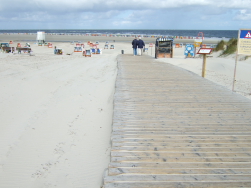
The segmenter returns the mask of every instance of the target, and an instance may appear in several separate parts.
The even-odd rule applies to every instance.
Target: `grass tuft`
[[[235,38],[230,39],[228,42],[225,42],[223,41],[222,43],[224,42],[224,45],[226,45],[226,49],[223,48],[222,50],[222,54],[221,52],[220,56],[227,56],[235,53],[237,49],[237,39]],[[222,44],[220,44],[221,42],[219,43],[220,45],[218,46],[222,46]]]

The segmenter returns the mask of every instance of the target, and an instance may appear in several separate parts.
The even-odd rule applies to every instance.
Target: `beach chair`
[[[53,48],[52,43],[48,43],[48,48]]]
[[[85,57],[91,57],[92,53],[91,54],[91,50],[85,50]]]
[[[84,50],[83,48],[82,56],[85,56],[86,52],[85,48]]]
[[[55,49],[55,54],[58,55],[63,55],[63,49]]]
[[[104,49],[108,49],[108,45],[107,43],[104,47]]]
[[[111,44],[110,49],[114,49],[114,45],[112,45]]]
[[[13,53],[15,50],[15,48],[13,47],[1,47],[2,52],[5,53]]]
[[[96,52],[96,54],[102,54],[102,49],[100,49],[98,48]]]
[[[82,52],[83,50],[81,46],[78,46],[74,47],[74,52]]]
[[[92,54],[95,54],[96,53],[96,49],[94,48],[92,48],[91,51]]]
[[[0,47],[9,47],[9,43],[2,43],[1,42]]]

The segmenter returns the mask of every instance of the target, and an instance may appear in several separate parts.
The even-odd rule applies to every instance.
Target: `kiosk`
[[[172,39],[164,38],[158,38],[156,39],[155,52],[155,56],[156,60],[158,58],[172,58],[173,56],[173,41]]]

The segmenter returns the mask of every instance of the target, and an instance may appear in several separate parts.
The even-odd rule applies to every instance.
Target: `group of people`
[[[134,57],[136,55],[141,55],[143,54],[143,50],[145,46],[145,44],[143,40],[142,41],[141,37],[137,38],[136,36],[135,38],[132,42],[133,53]]]

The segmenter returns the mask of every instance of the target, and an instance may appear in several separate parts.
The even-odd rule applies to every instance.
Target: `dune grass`
[[[227,56],[235,53],[237,49],[237,39],[235,38],[233,38],[228,41],[224,41],[222,40],[219,42],[214,50],[214,51],[218,52],[216,51],[222,51],[222,53],[218,56],[222,57],[220,56]]]

